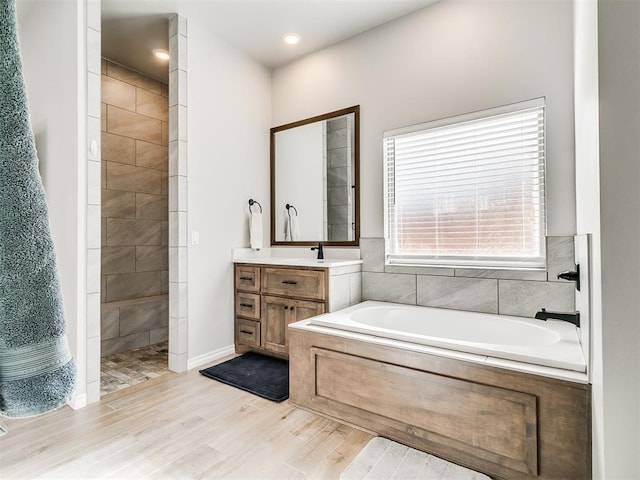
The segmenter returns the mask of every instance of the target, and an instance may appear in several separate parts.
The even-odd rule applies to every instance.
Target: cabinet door
[[[291,323],[309,318],[321,314],[325,312],[325,307],[324,303],[310,301],[296,300],[292,300],[290,303],[290,309]]]
[[[305,319],[319,314],[324,313],[324,303],[300,300],[293,300],[285,298],[268,296],[264,296],[262,300],[263,306],[262,329],[263,348],[280,353],[288,353],[288,324],[296,321]]]
[[[292,323],[312,317],[321,314],[325,312],[325,307],[324,303],[311,301],[297,300],[290,300],[288,313],[287,324]],[[284,343],[285,347],[285,351],[288,355],[289,351],[289,329],[285,327]]]
[[[287,353],[286,338],[286,332],[288,323],[290,300],[285,298],[267,296],[263,296],[262,307],[263,314],[262,317],[262,345],[265,349],[281,353]]]

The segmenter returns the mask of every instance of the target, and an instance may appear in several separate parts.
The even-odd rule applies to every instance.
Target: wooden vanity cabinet
[[[251,350],[283,356],[288,356],[288,324],[327,312],[328,298],[328,273],[323,269],[235,264],[235,346],[237,354]]]

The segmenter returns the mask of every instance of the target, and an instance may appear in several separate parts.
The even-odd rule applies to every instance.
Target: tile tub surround
[[[362,259],[362,300],[375,300],[452,309],[527,317],[533,317],[542,306],[549,310],[566,311],[575,311],[575,283],[556,279],[558,272],[574,269],[574,245],[572,236],[549,236],[547,240],[547,271],[492,270],[488,269],[389,266],[384,263],[384,238],[360,238],[360,247]]]
[[[102,59],[102,196],[102,256],[101,355],[106,356],[168,340],[168,153],[168,144],[163,132],[168,126],[168,86],[106,59]]]

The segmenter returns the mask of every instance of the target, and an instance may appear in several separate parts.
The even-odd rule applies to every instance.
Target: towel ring
[[[290,209],[292,209],[295,211],[295,215],[298,216],[298,213],[296,208],[291,204],[286,204],[287,214],[288,212],[289,217],[291,217],[291,214]]]
[[[248,202],[249,206],[249,210],[252,215],[253,213],[253,212],[251,208],[254,204],[256,204],[258,205],[260,209],[260,213],[264,212],[260,203],[252,199],[249,199]]]

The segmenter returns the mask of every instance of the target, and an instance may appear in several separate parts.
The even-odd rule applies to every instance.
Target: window
[[[385,231],[387,264],[436,265],[500,268],[541,268],[545,266],[545,235],[544,168],[545,151],[544,98],[387,132],[384,136],[385,176]]]

